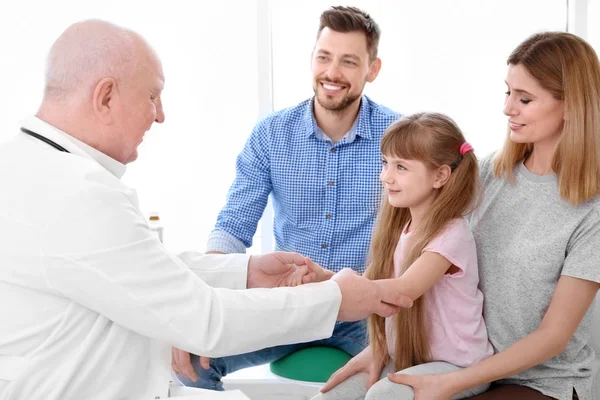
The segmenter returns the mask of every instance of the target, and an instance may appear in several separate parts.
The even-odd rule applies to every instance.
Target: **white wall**
[[[594,48],[600,56],[600,0],[588,0],[588,8],[587,12],[588,16],[586,26],[588,30],[588,35],[587,39]]]

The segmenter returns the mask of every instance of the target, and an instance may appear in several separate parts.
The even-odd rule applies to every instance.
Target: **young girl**
[[[428,374],[454,371],[478,362],[492,354],[482,314],[483,296],[477,287],[479,282],[475,244],[465,217],[474,206],[478,191],[478,164],[472,149],[455,123],[444,115],[433,113],[420,113],[400,119],[389,127],[381,142],[383,165],[380,178],[387,193],[387,200],[382,207],[371,245],[371,263],[365,275],[410,296],[414,301],[413,307],[389,318],[374,316],[369,321],[370,345],[334,374],[314,399],[413,399],[411,387],[392,383],[386,378],[375,383],[383,372],[401,371],[410,374]],[[487,385],[481,385],[460,394],[457,399],[480,393],[487,389]]]

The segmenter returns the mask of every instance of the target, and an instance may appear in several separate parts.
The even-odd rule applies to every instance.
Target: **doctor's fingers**
[[[171,362],[173,371],[178,374],[181,374],[181,372],[178,367],[176,359],[175,348],[172,348],[172,357]]]
[[[307,276],[308,272],[308,267],[305,265],[301,266],[297,266],[293,265],[286,272],[281,275],[280,279],[276,282],[275,287],[290,287],[297,286],[303,284],[303,279]]]
[[[210,360],[212,360],[208,357],[204,357],[200,356],[200,364],[203,369],[208,370],[210,367]]]
[[[398,313],[401,309],[401,307],[399,307],[385,303],[381,302],[378,302],[380,303],[375,305],[374,313],[380,316],[385,318],[390,317]]]
[[[305,258],[301,255],[297,253],[293,252],[283,252],[280,251],[272,253],[281,263],[286,264],[294,264],[298,266],[303,265],[306,263]]]
[[[190,354],[187,352],[176,348],[172,348],[172,366],[174,371],[195,382],[197,381],[197,375],[191,363]]]
[[[401,308],[408,308],[412,307],[413,303],[412,299],[408,296],[392,288],[383,286],[379,286],[381,290],[381,301],[389,305]]]

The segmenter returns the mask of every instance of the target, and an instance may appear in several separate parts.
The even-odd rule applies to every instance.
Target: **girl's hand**
[[[440,374],[424,375],[410,375],[398,373],[394,374],[389,373],[388,378],[389,380],[395,383],[407,385],[412,387],[414,391],[414,400],[451,400],[452,396],[455,394],[451,388],[449,379],[447,375]]]
[[[360,353],[349,361],[346,365],[335,372],[321,389],[321,392],[325,393],[344,381],[351,376],[359,372],[367,372],[369,375],[368,388],[378,381],[384,366],[383,360],[376,360],[372,353],[371,346],[368,346]]]
[[[308,271],[306,275],[302,278],[302,283],[319,282],[327,280],[331,278],[334,274],[334,272],[323,268],[318,264],[313,262],[308,256],[304,258],[307,268],[308,266]]]

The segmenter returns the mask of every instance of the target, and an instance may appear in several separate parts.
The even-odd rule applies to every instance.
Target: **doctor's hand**
[[[288,286],[296,286],[313,281],[309,274],[309,270],[304,257],[297,253],[285,252],[275,252],[262,255],[251,255],[248,265],[247,288],[268,288]]]
[[[197,375],[191,363],[190,357],[190,353],[176,348],[172,346],[172,368],[174,372],[187,378],[195,382],[197,381]],[[202,359],[200,364],[204,367],[202,364]],[[208,370],[208,367],[204,368]]]
[[[342,295],[342,300],[337,319],[341,321],[356,321],[364,319],[374,313],[383,317],[389,317],[399,312],[401,308],[410,308],[413,302],[409,297],[389,288],[380,286],[350,269],[346,268],[334,275],[331,279],[339,285]]]

